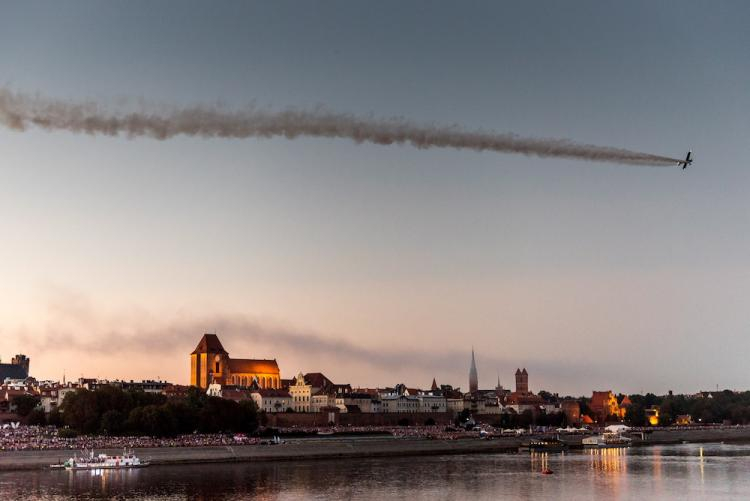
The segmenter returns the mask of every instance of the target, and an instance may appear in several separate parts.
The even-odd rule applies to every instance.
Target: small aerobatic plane
[[[683,170],[689,165],[692,164],[692,160],[693,161],[691,157],[692,151],[689,151],[684,161],[679,161],[677,166],[681,165]]]

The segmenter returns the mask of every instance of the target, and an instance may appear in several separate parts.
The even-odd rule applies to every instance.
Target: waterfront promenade
[[[145,448],[135,449],[135,453],[142,459],[150,461],[154,464],[182,464],[230,462],[280,461],[345,458],[414,456],[458,454],[511,452],[517,450],[520,440],[514,438],[491,440],[469,439],[448,440],[400,439],[392,437],[347,437],[343,438],[313,438],[291,439],[279,445],[249,445],[160,448]],[[24,450],[0,452],[0,470],[39,469],[64,460],[76,452],[65,450]],[[117,449],[103,449],[95,451],[111,454],[123,452]]]
[[[329,437],[288,439],[281,445],[239,445],[180,447],[147,447],[134,449],[137,455],[155,465],[236,462],[254,462],[379,457],[391,457],[516,452],[521,443],[529,437],[497,437],[490,440],[475,438],[461,438],[452,440],[413,438],[400,438],[388,436],[359,436],[355,437]],[[659,429],[643,435],[633,434],[633,446],[642,446],[688,442],[750,441],[750,426],[688,429]],[[68,450],[20,450],[0,452],[0,470],[42,469],[66,459],[75,452]],[[580,446],[583,437],[579,435],[562,435],[560,439],[574,447]],[[121,453],[121,449],[106,448],[95,451],[111,454]]]

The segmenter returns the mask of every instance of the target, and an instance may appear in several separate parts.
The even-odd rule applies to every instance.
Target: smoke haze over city
[[[4,363],[17,353],[28,354],[34,377],[160,378],[188,384],[189,355],[204,332],[216,332],[233,357],[277,358],[283,378],[314,370],[356,386],[445,383],[467,388],[472,344],[475,348],[480,387],[510,386],[516,367],[528,368],[530,389],[580,395],[600,389],[628,392],[750,387],[747,365],[750,285],[750,210],[747,161],[750,124],[748,5],[740,2],[638,2],[619,5],[473,5],[387,2],[369,6],[341,1],[312,6],[286,1],[270,3],[130,2],[119,4],[84,2],[8,3],[0,15],[0,299],[0,354]],[[673,162],[693,149],[696,162],[683,172]],[[131,121],[121,110],[146,111]]]

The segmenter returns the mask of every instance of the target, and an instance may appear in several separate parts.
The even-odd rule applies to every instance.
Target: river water
[[[680,445],[594,451],[574,451],[562,454],[537,455],[523,454],[478,454],[474,455],[367,459],[175,466],[153,466],[139,470],[98,472],[84,471],[32,471],[0,473],[0,500],[31,499],[39,500],[116,498],[149,500],[214,499],[236,500],[255,499],[269,500],[340,499],[385,500],[546,499],[750,499],[750,444],[686,444]],[[545,466],[554,471],[550,476],[540,473]]]

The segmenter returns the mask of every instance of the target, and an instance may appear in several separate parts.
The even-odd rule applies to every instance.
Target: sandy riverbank
[[[153,465],[231,462],[251,462],[376,457],[416,456],[462,454],[516,452],[524,438],[504,437],[491,440],[470,439],[450,440],[400,439],[389,437],[333,437],[326,438],[292,439],[281,445],[259,445],[203,447],[149,448],[135,449],[137,456],[151,461]],[[691,442],[750,441],[750,427],[735,428],[684,430],[659,430],[642,435],[633,435],[633,446],[643,446],[674,443]],[[0,451],[0,470],[41,469],[63,461],[72,455],[74,451],[58,450],[33,450],[29,451]],[[573,447],[580,446],[582,436],[571,435],[559,437]],[[116,455],[121,450],[105,449],[98,451]]]

